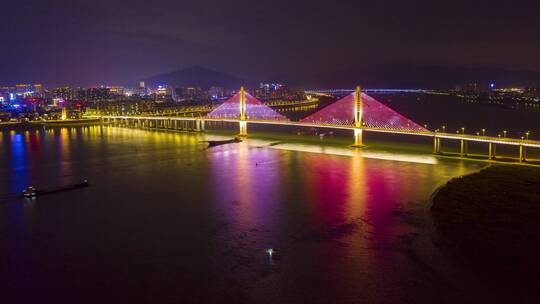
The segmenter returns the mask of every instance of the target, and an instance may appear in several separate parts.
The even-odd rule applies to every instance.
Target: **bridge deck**
[[[529,147],[540,148],[540,141],[510,138],[506,138],[460,134],[436,132],[426,131],[428,132],[395,130],[391,129],[366,127],[361,127],[362,131],[373,132],[408,135],[434,137],[446,139],[471,141],[476,142],[480,142]],[[94,118],[130,120],[162,120],[195,121],[202,121],[225,122],[237,123],[241,121],[237,119],[206,118],[208,117],[170,117],[164,116],[160,117],[156,116],[89,116]],[[312,123],[285,121],[253,120],[246,120],[246,123],[253,124],[281,125],[290,126],[323,128],[338,129],[353,130],[358,129],[353,126]]]

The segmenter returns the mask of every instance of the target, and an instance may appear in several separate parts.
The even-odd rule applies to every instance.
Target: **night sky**
[[[0,32],[1,44],[0,86],[21,82],[42,82],[49,86],[62,84],[79,85],[119,84],[132,85],[141,78],[190,66],[198,65],[252,79],[263,79],[282,76],[298,79],[323,74],[330,74],[364,65],[393,65],[463,67],[485,67],[540,72],[540,4],[536,1],[405,1],[374,0],[368,1],[283,1],[279,0],[221,1],[196,0],[182,1],[46,0],[3,1]]]

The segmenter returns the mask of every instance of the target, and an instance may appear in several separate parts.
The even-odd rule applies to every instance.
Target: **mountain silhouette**
[[[167,73],[159,74],[145,79],[146,83],[151,86],[166,85],[177,87],[193,86],[205,89],[215,86],[224,87],[228,89],[236,89],[242,85],[246,84],[245,80],[230,74],[216,71],[199,66],[194,66]]]

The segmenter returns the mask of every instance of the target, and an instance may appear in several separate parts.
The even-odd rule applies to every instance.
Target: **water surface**
[[[382,303],[413,302],[417,303],[471,301],[469,275],[456,270],[452,261],[432,243],[427,202],[432,192],[449,179],[479,169],[484,163],[374,150],[358,153],[346,147],[291,143],[272,144],[271,140],[258,139],[207,149],[201,141],[218,137],[212,134],[172,133],[94,126],[22,132],[4,132],[0,138],[0,274],[2,294],[19,301],[64,302],[241,303]],[[25,186],[52,187],[78,182],[89,179],[91,187],[27,200],[19,196]],[[278,251],[271,258],[266,252],[269,247]]]

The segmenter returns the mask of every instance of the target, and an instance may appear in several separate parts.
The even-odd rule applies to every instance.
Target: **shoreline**
[[[519,296],[528,299],[540,300],[540,292],[536,287],[536,279],[540,273],[540,262],[536,259],[540,253],[540,169],[531,166],[505,165],[499,164],[486,167],[476,172],[452,179],[434,191],[430,200],[430,209],[435,231],[435,236],[441,247],[453,257],[458,264],[473,271],[494,288],[510,295],[519,290]]]
[[[70,119],[66,120],[62,120],[40,121],[18,122],[8,122],[0,123],[0,131],[22,130],[22,131],[38,129],[44,127],[68,127],[89,126],[94,125],[105,124],[99,119]]]

